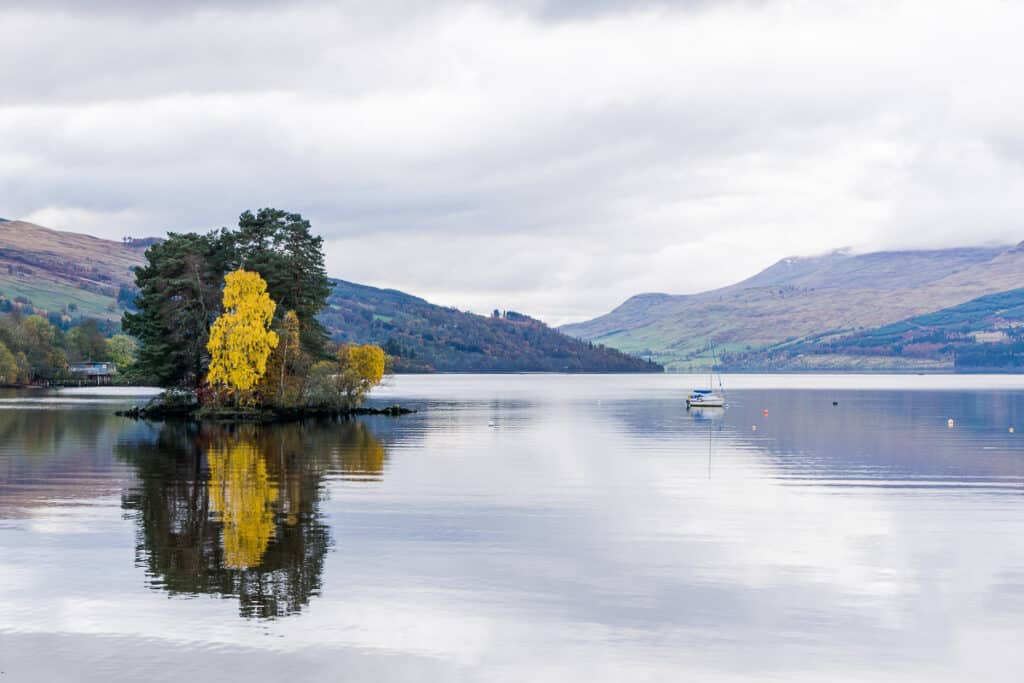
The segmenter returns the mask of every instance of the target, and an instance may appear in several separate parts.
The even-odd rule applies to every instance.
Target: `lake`
[[[394,377],[372,397],[375,404],[401,403],[420,410],[414,415],[267,427],[155,424],[114,417],[117,407],[142,401],[136,389],[0,392],[0,681],[237,681],[325,680],[478,681],[1018,681],[1024,672],[1024,376],[726,376],[727,410],[685,411],[685,391],[708,380],[685,376],[441,375]]]

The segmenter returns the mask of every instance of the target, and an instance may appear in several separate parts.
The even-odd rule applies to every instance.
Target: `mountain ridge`
[[[647,293],[631,297],[608,313],[588,321],[562,326],[560,330],[585,340],[603,343],[665,364],[671,371],[704,368],[711,362],[710,346],[732,353],[748,352],[815,335],[873,328],[965,302],[978,297],[1024,286],[1024,251],[1019,245],[999,247],[964,247],[935,250],[904,250],[855,254],[837,250],[820,256],[782,259],[760,272],[727,287],[684,295]]]
[[[336,341],[389,344],[398,371],[494,371],[644,372],[661,371],[661,367],[623,353],[569,337],[526,315],[509,311],[498,320],[442,306],[405,292],[334,279],[327,309],[318,316]],[[0,307],[44,313],[68,322],[73,318],[93,317],[116,322],[135,296],[133,269],[145,263],[144,248],[156,239],[151,237],[131,242],[117,242],[78,233],[55,230],[22,221],[0,222]]]

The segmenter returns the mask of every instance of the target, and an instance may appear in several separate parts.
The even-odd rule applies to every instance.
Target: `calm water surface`
[[[390,680],[435,681],[866,681],[1019,681],[1024,669],[1024,377],[727,376],[728,410],[686,413],[680,401],[696,380],[682,376],[476,376],[395,377],[374,399],[419,407],[417,415],[259,428],[148,424],[112,416],[117,406],[142,400],[128,392],[0,393],[0,681],[169,681]]]

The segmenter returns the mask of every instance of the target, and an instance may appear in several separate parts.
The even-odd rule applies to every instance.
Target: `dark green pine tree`
[[[196,387],[203,381],[209,361],[206,347],[210,326],[220,312],[223,277],[229,253],[221,232],[206,235],[170,233],[167,240],[146,250],[148,264],[136,270],[136,285],[139,291],[136,303],[137,313],[126,312],[122,319],[123,329],[140,341],[139,355],[131,370],[135,379],[165,387]]]
[[[325,269],[321,237],[311,234],[311,224],[299,214],[271,208],[262,208],[255,215],[249,210],[240,215],[237,231],[220,233],[230,239],[233,256],[232,268],[242,267],[258,272],[267,283],[269,295],[278,304],[276,318],[280,321],[288,310],[295,310],[302,325],[301,340],[306,351],[315,357],[323,355],[328,334],[316,317],[326,305],[331,288]]]

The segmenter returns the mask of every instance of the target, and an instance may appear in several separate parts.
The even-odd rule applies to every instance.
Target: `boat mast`
[[[721,375],[719,370],[719,388],[721,397],[724,399],[724,387],[722,386]],[[712,368],[712,372],[714,369],[714,367],[717,363],[717,359],[715,353],[714,347],[712,344],[712,355],[713,359]],[[709,377],[709,381],[713,381],[713,378]],[[711,386],[713,389],[713,383]]]
[[[713,341],[711,344],[712,359],[712,363],[709,368],[709,382],[708,386],[709,390],[713,390],[713,375],[715,360],[715,355]]]

